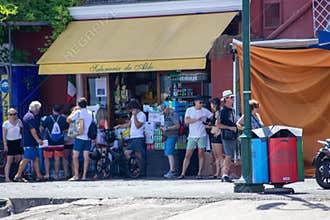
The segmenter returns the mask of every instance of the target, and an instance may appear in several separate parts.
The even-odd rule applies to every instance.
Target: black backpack
[[[88,131],[88,135],[87,133],[89,139],[95,140],[97,137],[97,125],[95,121],[94,120],[94,114],[92,111],[92,121],[90,125]]]

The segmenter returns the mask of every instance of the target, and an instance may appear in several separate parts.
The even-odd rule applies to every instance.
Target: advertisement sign
[[[107,83],[105,82],[107,82],[105,77],[101,77],[103,78],[96,78],[95,81],[96,97],[106,97],[107,95],[107,85],[106,87]]]
[[[8,116],[7,114],[10,107],[9,93],[8,90],[9,86],[8,81],[8,76],[6,75],[1,75],[0,87],[1,93],[1,98],[2,116],[2,122],[8,120]]]

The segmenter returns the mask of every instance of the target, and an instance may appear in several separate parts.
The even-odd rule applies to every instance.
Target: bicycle
[[[103,137],[106,143],[106,146],[96,147],[96,145],[91,153],[90,151],[90,158],[95,161],[95,177],[99,179],[107,179],[114,176],[126,176],[130,178],[137,178],[141,176],[142,172],[142,163],[140,159],[136,156],[134,152],[131,155],[127,160],[124,154],[124,149],[128,144],[128,140],[126,139],[119,138],[119,141],[116,137],[114,129],[107,129],[102,131],[103,133]]]

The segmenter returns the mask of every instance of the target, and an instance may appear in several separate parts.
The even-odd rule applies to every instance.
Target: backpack
[[[95,121],[94,120],[94,115],[92,111],[92,121],[88,129],[88,134],[87,132],[88,138],[89,138],[93,140],[95,140],[97,137],[97,125]]]
[[[49,136],[50,136],[50,139],[55,142],[58,141],[64,137],[62,132],[58,123],[59,118],[61,117],[59,116],[58,115],[56,122],[52,115],[50,117],[53,121],[53,126]]]

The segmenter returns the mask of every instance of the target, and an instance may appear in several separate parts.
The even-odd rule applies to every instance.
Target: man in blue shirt
[[[24,158],[20,163],[18,171],[14,178],[14,181],[21,182],[26,182],[28,181],[21,176],[27,164],[32,160],[34,161],[34,169],[37,176],[36,181],[41,181],[43,178],[40,172],[39,163],[39,158],[38,145],[42,145],[44,143],[39,136],[40,130],[39,131],[40,121],[40,117],[39,115],[41,107],[41,103],[37,101],[32,101],[29,106],[29,110],[23,118],[23,127],[24,125],[23,134]]]

